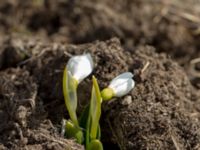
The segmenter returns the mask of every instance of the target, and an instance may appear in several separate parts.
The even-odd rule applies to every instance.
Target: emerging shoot
[[[125,95],[133,89],[135,84],[134,80],[132,79],[133,75],[132,73],[128,72],[121,74],[112,80],[108,87],[100,91],[100,89],[97,80],[93,75],[92,79],[92,83],[93,83],[90,102],[78,119],[76,112],[78,102],[77,97],[77,88],[80,82],[84,80],[88,76],[90,75],[93,69],[94,64],[92,58],[90,54],[83,54],[85,55],[74,56],[69,60],[67,65],[64,70],[63,79],[63,91],[66,107],[68,111],[70,119],[68,120],[64,120],[64,130],[62,130],[62,136],[66,136],[68,138],[74,138],[79,143],[85,145],[86,150],[103,150],[103,146],[100,140],[101,135],[101,131],[99,122],[101,114],[101,106],[102,100],[109,100],[115,97],[120,97]]]

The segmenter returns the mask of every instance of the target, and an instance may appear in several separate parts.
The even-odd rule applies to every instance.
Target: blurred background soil
[[[122,43],[127,49],[131,49],[136,46],[142,44],[147,44],[152,45],[156,48],[158,52],[166,52],[181,65],[184,66],[186,71],[190,76],[192,81],[196,77],[196,73],[191,72],[191,61],[196,58],[200,57],[200,46],[199,42],[200,36],[200,11],[199,6],[200,2],[197,0],[170,0],[172,1],[164,0],[106,0],[96,1],[86,0],[82,1],[74,0],[57,0],[56,2],[53,0],[32,0],[28,1],[18,0],[2,0],[0,4],[0,25],[1,38],[5,39],[5,36],[15,33],[26,35],[31,35],[35,37],[45,37],[46,40],[80,44],[81,43],[91,42],[95,40],[107,40],[115,36],[119,37]],[[199,71],[199,65],[197,65],[196,70]]]

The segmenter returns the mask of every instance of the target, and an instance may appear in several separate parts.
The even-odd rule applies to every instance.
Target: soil
[[[57,0],[34,0],[30,1],[16,0],[2,0],[0,4],[0,117],[0,149],[7,150],[36,149],[40,150],[53,149],[59,150],[70,149],[85,149],[72,139],[65,139],[60,134],[61,120],[68,117],[62,92],[62,77],[63,69],[71,56],[90,52],[96,64],[93,73],[97,78],[101,89],[107,86],[112,79],[119,74],[128,71],[134,73],[135,87],[129,94],[121,98],[116,98],[102,104],[102,111],[101,124],[104,149],[115,149],[130,150],[134,149],[182,150],[196,150],[200,149],[200,65],[200,46],[199,42],[200,36],[199,2],[194,0],[188,1],[177,0],[173,1],[136,0],[114,1],[110,0],[94,1],[89,0],[81,1]],[[91,75],[78,87],[79,106],[78,113],[79,115],[90,98],[91,84]]]

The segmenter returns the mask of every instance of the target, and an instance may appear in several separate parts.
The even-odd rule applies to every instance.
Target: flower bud
[[[127,94],[129,92],[134,88],[135,84],[134,80],[132,79],[133,75],[133,74],[129,72],[124,72],[126,73],[123,73],[118,76],[112,80],[109,86],[109,88],[111,88],[113,90],[114,94],[114,96],[119,97],[123,96]]]
[[[89,53],[87,54],[75,56],[69,59],[67,66],[68,71],[70,71],[74,79],[75,78],[79,84],[83,79],[84,79],[92,72],[93,68],[93,61],[91,56]]]
[[[126,73],[123,73],[118,76],[112,80],[108,87],[108,88],[103,89],[101,93],[101,95],[104,101],[105,100],[110,100],[111,98],[115,96],[117,97],[121,97],[125,95],[129,92],[134,88],[135,84],[134,80],[132,79],[133,75],[133,74],[129,72],[124,72]]]

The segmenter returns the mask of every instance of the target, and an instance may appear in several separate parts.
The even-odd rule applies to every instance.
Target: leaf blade
[[[65,102],[65,104],[69,113],[69,115],[73,123],[78,126],[78,121],[76,113],[77,103],[77,97],[76,86],[76,82],[70,74],[66,67],[65,67],[63,75],[63,91]]]
[[[92,90],[91,103],[90,111],[91,117],[91,123],[90,138],[92,139],[96,139],[97,137],[99,122],[101,114],[101,102],[102,100],[100,90],[98,84],[98,83],[95,77],[93,75],[93,86]]]

